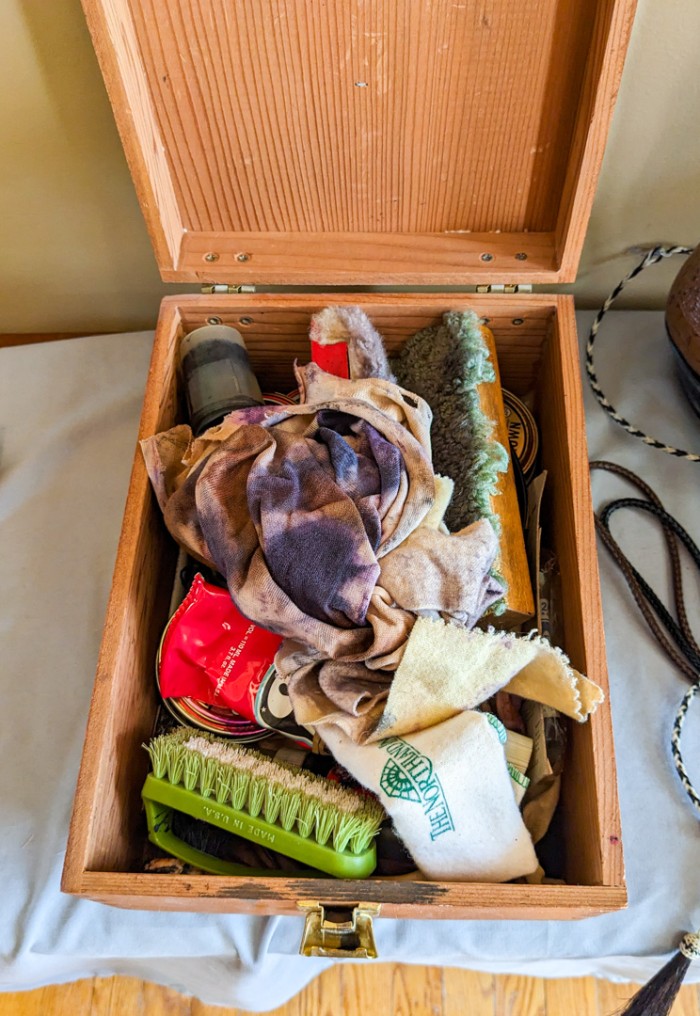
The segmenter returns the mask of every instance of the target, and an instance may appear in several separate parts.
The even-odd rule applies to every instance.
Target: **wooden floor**
[[[340,964],[327,971],[283,1007],[274,1011],[274,1016],[613,1016],[636,990],[631,985],[615,985],[590,978],[556,981],[519,977],[498,977],[450,969],[404,966],[392,964],[360,965]],[[79,981],[69,985],[48,987],[32,992],[0,994],[0,1016],[188,1016],[241,1016],[242,1010],[208,1006],[164,988],[131,978],[115,977]],[[700,987],[684,987],[672,1011],[673,1016],[700,1016]]]

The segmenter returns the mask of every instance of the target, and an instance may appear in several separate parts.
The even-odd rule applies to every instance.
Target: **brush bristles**
[[[620,1016],[669,1016],[691,961],[678,951],[667,964],[645,985],[638,992],[627,1004]]]
[[[218,804],[227,805],[307,838],[312,838],[321,845],[331,844],[336,851],[359,854],[367,850],[386,815],[377,801],[308,772],[286,767],[253,750],[237,748],[210,735],[183,728],[155,738],[146,746],[155,777],[215,799]]]

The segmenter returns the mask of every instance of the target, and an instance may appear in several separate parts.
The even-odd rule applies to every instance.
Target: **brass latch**
[[[242,285],[211,283],[206,283],[201,285],[201,292],[206,295],[226,294],[227,295],[245,293],[255,293],[256,289],[255,285],[241,284]]]
[[[476,286],[476,292],[482,294],[487,294],[502,293],[507,294],[528,293],[532,293],[532,284],[527,283],[511,284],[503,284],[494,283],[490,284],[480,284]]]
[[[298,903],[299,908],[306,913],[303,934],[299,954],[306,956],[318,956],[340,958],[378,958],[373,930],[373,918],[379,914],[382,905],[374,903],[358,903],[353,906],[341,907],[311,901]]]

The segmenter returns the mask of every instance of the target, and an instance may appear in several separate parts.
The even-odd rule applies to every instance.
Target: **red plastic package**
[[[187,595],[171,619],[166,630],[160,652],[159,684],[163,698],[191,698],[222,708],[230,709],[252,721],[256,721],[255,702],[261,683],[274,670],[273,659],[283,638],[256,625],[243,616],[233,603],[227,590],[210,584],[197,574]]]

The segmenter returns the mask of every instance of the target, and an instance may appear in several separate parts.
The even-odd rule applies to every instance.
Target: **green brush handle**
[[[154,805],[163,805],[252,841],[299,861],[305,865],[340,878],[365,878],[374,871],[376,864],[376,851],[374,843],[362,854],[342,853],[292,832],[224,804],[218,804],[214,798],[204,798],[198,793],[157,778],[152,773],[147,776],[142,792],[149,828],[149,839],[174,856],[216,874],[240,874],[251,875],[251,868],[219,860],[188,846],[164,828],[165,823],[158,816],[163,814],[163,808],[156,809]],[[177,852],[164,844],[166,840],[175,842]],[[197,859],[193,860],[183,856],[184,851]],[[264,871],[268,878],[271,872]]]
[[[144,798],[144,803],[149,833],[148,839],[160,849],[186,863],[212,874],[234,876],[258,876],[273,877],[277,874],[287,875],[290,873],[264,869],[254,869],[246,865],[221,859],[197,849],[175,835],[171,828],[171,817],[174,809]],[[295,872],[294,877],[302,877],[306,872]]]

